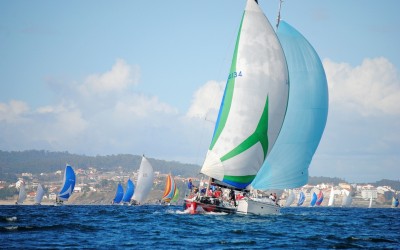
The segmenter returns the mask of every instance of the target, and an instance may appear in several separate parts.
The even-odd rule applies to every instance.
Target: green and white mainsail
[[[287,67],[284,54],[273,28],[255,0],[248,0],[242,17],[230,70],[213,137],[204,163],[201,170],[202,173],[235,188],[244,188],[250,184],[256,175],[275,142],[282,126],[286,110],[288,99],[289,84]]]

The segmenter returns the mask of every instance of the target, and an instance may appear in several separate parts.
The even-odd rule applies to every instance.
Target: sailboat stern
[[[237,209],[237,213],[243,214],[264,215],[270,215],[279,214],[280,212],[280,206],[276,204],[272,201],[268,199],[258,199],[244,198],[240,200],[239,199]]]

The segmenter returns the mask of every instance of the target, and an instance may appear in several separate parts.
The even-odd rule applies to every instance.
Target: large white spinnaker
[[[242,19],[239,30],[231,66],[213,137],[204,163],[201,170],[202,173],[235,188],[246,188],[253,180],[274,144],[281,129],[287,106],[289,85],[287,66],[284,54],[275,32],[263,12],[254,0],[248,0]]]

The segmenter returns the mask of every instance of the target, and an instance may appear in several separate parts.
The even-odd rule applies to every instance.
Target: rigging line
[[[278,12],[277,21],[276,28],[278,29],[280,23],[281,17],[280,12],[281,14],[281,9],[283,1],[284,0],[279,0],[279,8]]]

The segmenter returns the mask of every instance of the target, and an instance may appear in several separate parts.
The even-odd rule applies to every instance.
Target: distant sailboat
[[[124,192],[123,187],[121,183],[118,183],[118,184],[115,196],[113,200],[113,204],[119,204],[121,202],[124,195]]]
[[[178,202],[179,198],[179,190],[176,186],[176,190],[174,195],[172,199],[171,198],[171,203],[174,202]]]
[[[321,205],[324,198],[323,192],[320,190],[318,195],[317,198],[315,205],[319,206]]]
[[[334,188],[332,186],[329,199],[328,204],[328,206],[334,206],[334,196],[335,196],[334,192]]]
[[[166,187],[165,185],[164,193],[162,199],[163,202],[169,204],[174,196],[176,191],[176,185],[174,179],[171,174],[168,174],[166,181]]]
[[[56,205],[60,205],[64,203],[63,202],[68,200],[72,194],[74,190],[76,180],[76,176],[74,171],[72,167],[71,166],[67,164],[65,169],[63,182],[62,187],[56,198]]]
[[[26,191],[25,189],[25,185],[23,182],[20,184],[20,188],[18,198],[16,204],[18,205],[23,203],[27,197]]]
[[[371,195],[368,208],[371,208],[372,206],[372,195]]]
[[[43,188],[41,184],[38,184],[38,185],[35,198],[35,205],[41,205],[42,200],[45,193]]]
[[[395,197],[393,197],[392,200],[392,207],[395,208],[399,206],[399,199]]]
[[[313,192],[311,201],[310,202],[310,207],[311,207],[315,206],[317,199],[317,194],[314,192]]]
[[[289,207],[294,201],[295,199],[295,195],[293,191],[294,190],[289,190],[289,194],[284,205],[285,207]]]
[[[126,191],[122,199],[123,203],[126,204],[130,204],[132,196],[133,196],[135,190],[134,189],[135,187],[133,183],[130,178],[129,178],[127,182],[127,186]]]
[[[346,190],[344,190],[344,192],[342,202],[342,207],[350,207],[352,202],[352,199],[351,192],[350,192]]]
[[[304,202],[306,197],[305,196],[304,192],[302,190],[299,194],[298,203],[297,201],[297,206],[302,206]]]
[[[145,202],[153,186],[154,178],[154,171],[152,166],[145,156],[143,154],[141,163],[138,174],[138,180],[136,185],[136,189],[133,198],[134,202],[141,204]]]

